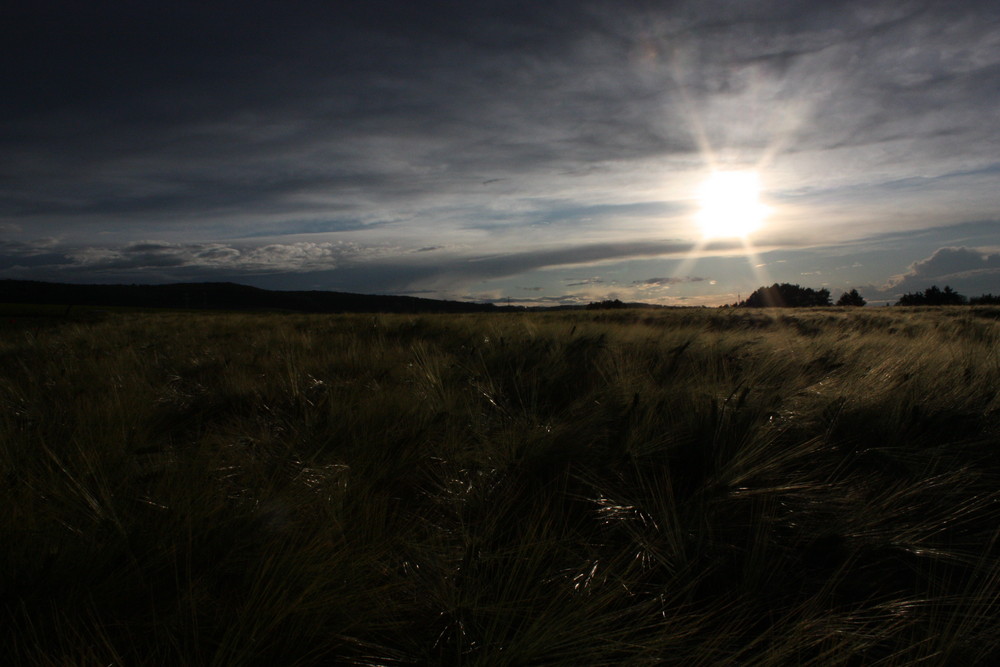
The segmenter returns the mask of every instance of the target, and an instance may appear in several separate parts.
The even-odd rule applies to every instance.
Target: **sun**
[[[711,173],[701,185],[698,192],[700,207],[698,218],[705,239],[746,237],[758,229],[769,212],[768,208],[759,201],[760,191],[759,178],[754,171],[716,171]]]

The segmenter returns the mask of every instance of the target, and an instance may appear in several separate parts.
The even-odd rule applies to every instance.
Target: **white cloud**
[[[924,289],[932,284],[950,283],[957,284],[966,283],[970,281],[994,276],[1000,280],[1000,253],[989,253],[976,248],[956,247],[945,247],[937,249],[931,256],[912,263],[907,272],[890,277],[883,289],[902,291],[913,289]]]
[[[658,288],[669,289],[671,285],[687,283],[702,282],[707,279],[700,277],[684,276],[686,277],[657,277],[631,281],[632,285],[640,289]]]

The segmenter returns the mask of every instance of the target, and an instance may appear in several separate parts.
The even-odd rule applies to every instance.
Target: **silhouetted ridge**
[[[493,305],[390,295],[373,295],[320,291],[273,291],[232,283],[188,283],[157,285],[83,285],[32,281],[0,280],[0,302],[118,307],[229,310],[282,310],[304,312],[383,312],[406,313],[439,312],[485,312],[503,310]]]

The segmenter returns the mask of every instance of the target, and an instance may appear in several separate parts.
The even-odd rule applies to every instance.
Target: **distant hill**
[[[361,313],[430,313],[497,312],[514,308],[482,304],[404,296],[376,295],[321,291],[273,291],[232,283],[188,283],[155,285],[91,284],[85,285],[14,280],[0,280],[0,303],[77,305],[111,307],[230,310],[273,310],[326,313],[354,312]]]

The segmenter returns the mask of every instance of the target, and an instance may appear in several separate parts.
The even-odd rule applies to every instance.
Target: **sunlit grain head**
[[[769,211],[768,207],[759,202],[760,188],[758,175],[752,171],[713,171],[702,183],[698,191],[699,206],[698,221],[705,239],[726,238],[744,238],[760,228]]]

